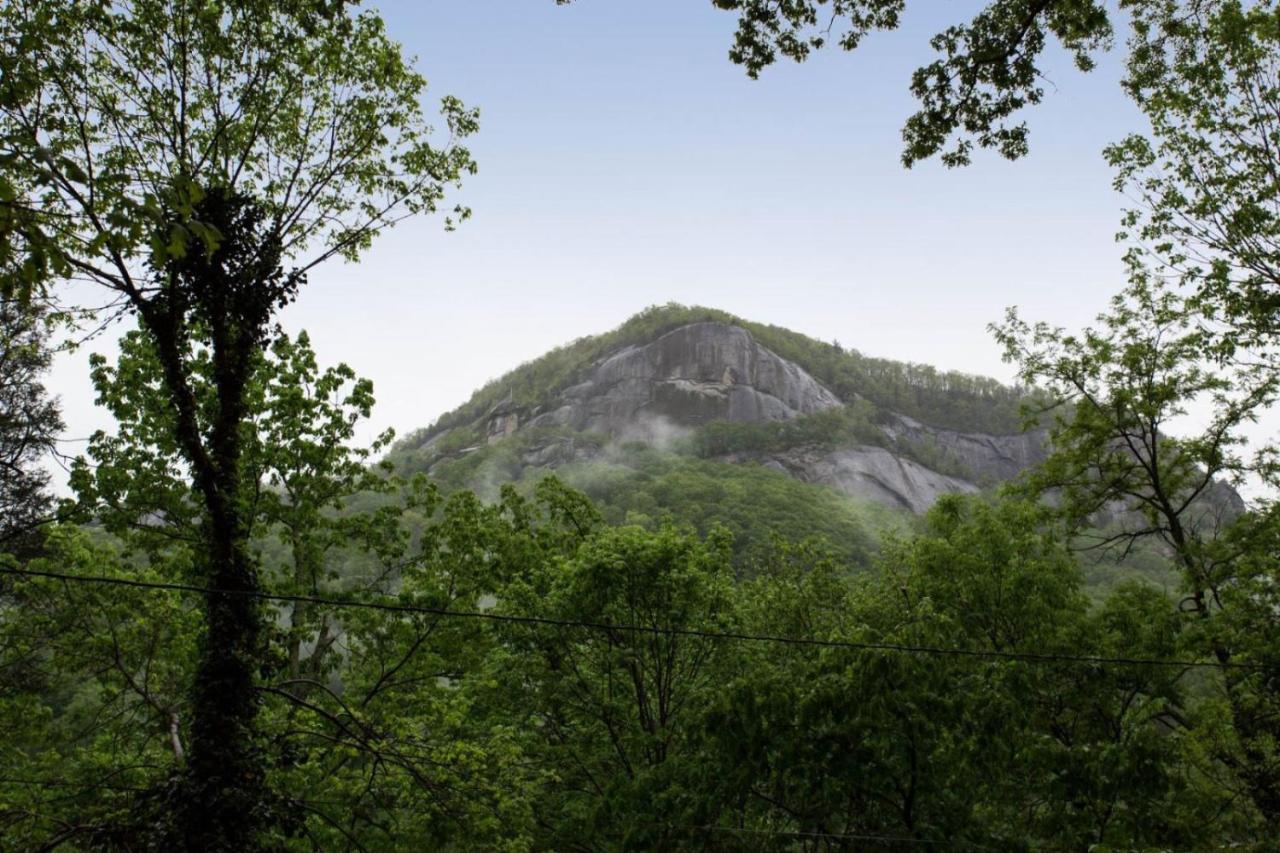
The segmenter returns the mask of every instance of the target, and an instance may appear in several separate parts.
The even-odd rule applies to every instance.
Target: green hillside
[[[644,525],[652,529],[668,519],[689,525],[704,533],[719,524],[733,533],[733,548],[737,564],[745,568],[776,537],[820,542],[841,563],[855,568],[868,566],[885,531],[908,525],[910,515],[869,502],[853,499],[825,486],[802,482],[785,474],[751,464],[727,464],[700,458],[689,451],[694,442],[672,449],[659,449],[639,443],[608,445],[603,437],[575,434],[574,442],[595,442],[602,452],[594,458],[571,462],[554,470],[555,475],[593,499],[608,522]],[[432,480],[449,493],[473,488],[487,500],[498,500],[500,486],[510,483],[527,495],[540,480],[554,472],[550,467],[523,465],[522,456],[532,446],[554,436],[549,430],[520,434],[443,462],[432,470]],[[411,471],[403,455],[395,456],[402,470]]]
[[[887,534],[910,529],[918,522],[910,514],[751,462],[752,458],[794,451],[827,451],[843,447],[876,447],[942,475],[959,478],[991,490],[999,482],[976,473],[929,438],[893,434],[895,415],[906,415],[935,428],[999,436],[1021,432],[1026,389],[1005,386],[991,379],[872,357],[780,327],[752,322],[716,309],[670,304],[648,308],[605,334],[583,337],[522,365],[478,390],[467,403],[396,444],[387,459],[400,474],[426,473],[446,492],[472,490],[493,502],[507,483],[528,496],[540,480],[552,473],[593,499],[608,522],[638,524],[653,529],[668,519],[691,526],[704,534],[718,524],[732,532],[735,565],[745,573],[777,537],[815,542],[851,571],[871,566]],[[563,427],[525,428],[496,443],[485,439],[486,415],[500,404],[519,409],[549,408],[557,392],[584,380],[596,363],[627,346],[644,345],[679,327],[708,320],[745,327],[760,344],[801,367],[844,400],[844,406],[780,421],[712,421],[686,430],[657,447]],[[1084,558],[1088,589],[1099,597],[1129,577],[1168,589],[1174,579],[1165,558],[1139,549],[1121,559],[1089,552]],[[543,461],[540,449],[568,447],[567,457]]]
[[[736,562],[743,568],[777,536],[822,542],[842,564],[857,568],[870,563],[886,530],[910,524],[909,514],[750,462],[760,454],[860,446],[880,448],[938,474],[994,486],[926,438],[897,435],[889,428],[900,414],[937,428],[996,435],[1019,433],[1025,391],[986,378],[868,356],[776,326],[752,322],[716,309],[670,304],[648,308],[612,331],[579,339],[522,365],[478,390],[467,403],[396,444],[387,459],[403,474],[426,472],[447,492],[471,489],[494,501],[502,485],[510,483],[525,493],[552,471],[597,502],[608,521],[654,525],[671,518],[705,532],[718,523],[733,532]],[[487,441],[487,415],[497,406],[520,410],[551,409],[559,392],[586,379],[597,363],[628,346],[649,344],[674,329],[700,322],[715,322],[745,327],[760,345],[803,369],[840,398],[846,405],[781,421],[714,421],[684,430],[658,448],[613,440],[608,436],[560,427],[525,428],[498,442]],[[724,464],[729,456],[744,464]]]

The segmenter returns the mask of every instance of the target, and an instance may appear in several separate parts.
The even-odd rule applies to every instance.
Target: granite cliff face
[[[857,399],[841,399],[802,368],[765,347],[746,328],[723,322],[697,322],[675,328],[649,341],[623,346],[588,365],[576,380],[534,406],[521,406],[508,399],[497,404],[470,426],[432,432],[420,446],[424,452],[439,447],[432,469],[489,445],[515,439],[521,442],[517,466],[553,469],[598,456],[613,442],[640,442],[670,447],[713,422],[763,423],[788,421],[843,408]],[[875,442],[850,442],[838,445],[805,443],[767,451],[732,452],[712,457],[727,464],[758,464],[806,482],[830,486],[846,494],[917,513],[925,511],[941,494],[973,492],[1013,477],[1045,456],[1045,434],[989,435],[942,429],[891,411],[878,411]],[[481,438],[475,444],[446,451],[447,441],[458,429]],[[910,450],[928,448],[927,456]]]
[[[1026,469],[1043,461],[1047,451],[1047,437],[1045,429],[1007,435],[991,435],[934,428],[906,416],[896,415],[886,430],[892,438],[914,442],[930,442],[937,446],[942,454],[959,461],[975,480],[983,483],[1002,482],[1013,478]]]
[[[977,493],[982,487],[1009,480],[1047,456],[1046,434],[1040,430],[1017,435],[995,436],[932,428],[906,416],[892,415],[883,429],[889,439],[934,447],[939,458],[946,460],[948,470],[965,472],[965,477],[933,470],[925,464],[884,447],[860,445],[831,449],[800,448],[764,454],[734,454],[724,459],[733,462],[756,462],[802,480],[830,485],[844,493],[922,514],[943,493]]]
[[[899,456],[884,448],[872,446],[855,446],[831,450],[804,448],[767,454],[735,454],[723,457],[724,461],[737,463],[754,462],[804,481],[832,486],[842,493],[918,513],[926,511],[940,495],[948,493],[973,493],[979,491],[979,485],[963,479],[934,471],[913,460]]]
[[[670,424],[691,427],[717,420],[740,421],[782,420],[841,406],[842,402],[796,365],[763,348],[744,328],[709,322],[680,327],[647,344],[623,348],[594,367],[589,379],[563,390],[554,409],[537,414],[527,422],[530,427],[555,426],[619,436],[646,432],[646,425]]]

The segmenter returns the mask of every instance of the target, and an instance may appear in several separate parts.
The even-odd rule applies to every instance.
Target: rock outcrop
[[[991,484],[1010,480],[1026,469],[1045,460],[1048,450],[1047,430],[1039,429],[1012,435],[992,435],[960,432],[932,427],[906,416],[894,415],[893,421],[885,430],[892,439],[929,444],[965,471],[968,479],[978,483]]]
[[[1044,460],[1048,452],[1047,430],[1003,435],[943,428],[935,423],[985,423],[1015,430],[1018,393],[981,381],[951,389],[923,385],[932,396],[912,399],[911,369],[885,373],[836,372],[846,390],[864,376],[866,398],[847,391],[845,400],[800,366],[762,344],[748,328],[731,321],[710,319],[674,327],[646,338],[633,334],[613,349],[586,347],[579,363],[566,365],[562,355],[550,363],[552,375],[574,376],[531,404],[528,393],[517,401],[516,382],[481,415],[447,416],[448,428],[427,431],[418,442],[403,447],[417,470],[494,495],[498,486],[531,472],[561,469],[586,484],[601,470],[616,480],[630,465],[647,466],[656,457],[633,443],[704,457],[719,463],[756,465],[857,498],[914,513],[926,512],[943,494],[976,492],[1011,480]],[[1206,524],[1237,515],[1245,508],[1240,496],[1226,483],[1215,483],[1198,502]],[[1133,510],[1119,504],[1101,509],[1095,519],[1099,528],[1124,521]],[[699,431],[712,422],[776,424],[772,429]],[[830,366],[817,358],[840,357],[815,342],[799,341],[796,351],[820,354],[807,364]],[[784,426],[788,422],[847,407],[841,415]],[[899,399],[916,417],[894,410]],[[525,371],[524,388],[533,384],[534,371]],[[1004,407],[990,412],[974,411],[985,404]]]
[[[528,426],[557,426],[618,436],[644,432],[646,422],[692,427],[715,420],[748,421],[781,420],[840,406],[841,401],[803,370],[760,345],[744,328],[710,321],[677,328],[648,344],[623,348],[595,366],[587,380],[564,390],[552,409],[531,416]]]
[[[801,480],[830,486],[845,494],[922,514],[944,493],[973,493],[979,491],[978,485],[960,478],[936,472],[912,460],[896,455],[887,449],[873,446],[854,446],[830,451],[806,448],[767,454],[734,454],[721,458],[727,462],[754,462],[788,474]]]
[[[536,407],[522,408],[508,400],[496,405],[476,424],[483,443],[494,444],[518,435],[546,436],[521,446],[519,465],[551,469],[599,455],[600,440],[639,441],[661,445],[713,421],[783,421],[840,407],[846,404],[801,367],[761,345],[746,329],[725,322],[699,322],[677,328],[648,342],[619,348],[588,367],[582,379]],[[944,493],[969,492],[1009,479],[1045,457],[1046,443],[1044,432],[999,436],[939,429],[900,414],[882,412],[883,446],[860,444],[838,447],[799,446],[776,452],[733,453],[718,458],[726,463],[758,463],[806,482],[831,486],[845,494],[920,513]],[[427,449],[442,442],[445,433],[436,433],[421,446]],[[455,457],[476,451],[476,445],[455,451]],[[574,435],[595,435],[596,441],[578,441]],[[917,453],[895,452],[894,448],[913,448]]]

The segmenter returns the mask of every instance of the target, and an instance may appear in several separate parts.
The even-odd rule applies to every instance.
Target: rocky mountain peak
[[[588,378],[563,390],[544,411],[529,414],[522,424],[518,419],[514,427],[559,427],[614,436],[640,436],[656,429],[691,428],[719,420],[744,422],[784,420],[841,406],[843,402],[800,367],[765,348],[745,328],[720,322],[703,322],[680,326],[647,343],[626,346],[593,365]],[[489,413],[486,431],[490,437],[511,434],[513,411],[501,404]]]
[[[786,331],[736,321],[726,315],[694,319],[592,350],[593,338],[571,345],[591,354],[562,374],[567,379],[531,400],[514,390],[546,367],[537,361],[502,379],[489,398],[498,400],[466,422],[431,431],[419,448],[434,473],[487,446],[519,448],[517,462],[500,476],[514,478],[527,469],[553,469],[593,459],[614,442],[639,442],[695,453],[726,464],[754,464],[850,495],[914,512],[926,510],[941,493],[973,491],[1010,478],[1045,456],[1044,433],[997,435],[933,426],[846,388],[843,397],[800,364],[764,344],[753,328],[776,335]],[[733,431],[740,428],[778,432],[777,439],[718,448],[696,440],[708,430]],[[837,359],[863,359],[857,355],[795,335],[807,346]],[[861,360],[868,375],[907,369],[901,364]],[[914,379],[894,379],[909,390]],[[930,368],[912,368],[928,378]]]

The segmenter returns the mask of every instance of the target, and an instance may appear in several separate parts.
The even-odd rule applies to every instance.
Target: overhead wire
[[[953,657],[1018,661],[1035,664],[1075,664],[1099,666],[1142,666],[1184,668],[1227,669],[1268,672],[1280,669],[1280,665],[1263,663],[1111,656],[946,647],[915,644],[761,634],[703,629],[637,625],[506,613],[483,610],[461,610],[388,600],[365,600],[247,590],[218,589],[183,583],[144,581],[130,578],[74,574],[0,566],[0,574],[15,576],[143,589],[182,592],[210,596],[238,596],[261,600],[320,605],[333,607],[478,620],[500,623],[569,628],[725,641],[756,642],[786,645]]]
[[[973,849],[989,849],[973,842],[965,843],[952,840],[944,842],[934,839],[897,835],[740,827],[720,825],[656,823],[644,825],[651,828],[684,833],[716,833],[801,840],[854,841],[872,841],[881,843],[920,846],[946,845],[967,847]],[[90,792],[109,791],[119,793],[144,793],[154,789],[141,786],[133,786],[69,782],[64,780],[6,777],[0,777],[0,785],[16,785]],[[298,801],[309,805],[348,806],[345,801],[305,797]]]
[[[703,833],[724,833],[760,837],[783,838],[796,840],[861,841],[871,841],[889,844],[905,844],[914,846],[935,845],[942,845],[950,847],[965,847],[973,849],[990,849],[974,843],[959,842],[955,840],[942,841],[926,838],[877,834],[864,834],[849,832],[830,832],[795,830],[765,829],[716,825],[655,824],[653,828]]]

